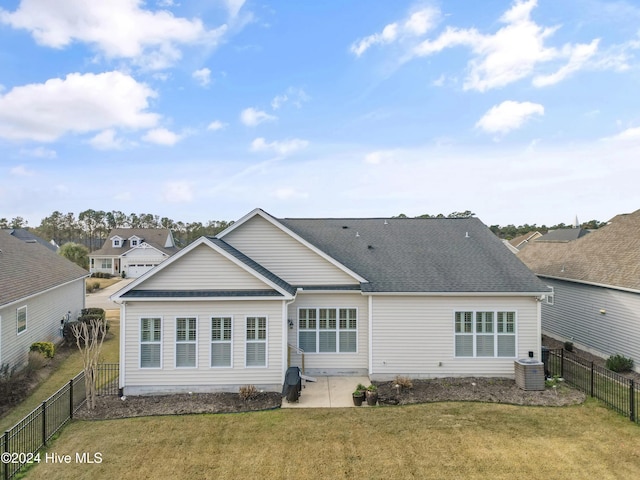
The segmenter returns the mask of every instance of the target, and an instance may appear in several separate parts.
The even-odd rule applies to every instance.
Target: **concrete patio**
[[[352,393],[359,382],[366,386],[370,384],[369,378],[365,376],[318,376],[316,382],[302,381],[303,387],[298,402],[290,403],[284,397],[282,401],[282,408],[334,408],[353,407]]]

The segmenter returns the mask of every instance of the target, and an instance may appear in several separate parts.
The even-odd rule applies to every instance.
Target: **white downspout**
[[[372,347],[373,339],[373,296],[369,294],[368,299],[368,370],[369,376],[373,374],[373,345]]]
[[[120,361],[119,370],[119,388],[123,389],[125,385],[126,361],[125,351],[126,351],[125,345],[126,345],[125,339],[126,335],[126,302],[123,302],[120,307],[120,346],[119,363]]]
[[[284,384],[287,366],[288,350],[288,306],[295,302],[296,298],[295,297],[290,301],[283,300],[283,330],[282,353],[282,383]]]

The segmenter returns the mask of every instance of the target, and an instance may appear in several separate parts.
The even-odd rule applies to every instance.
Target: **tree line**
[[[91,251],[99,249],[107,238],[109,231],[115,228],[167,228],[172,231],[177,245],[183,247],[203,235],[213,236],[234,223],[233,221],[219,220],[210,220],[205,223],[175,221],[167,217],[144,213],[134,213],[126,214],[120,211],[106,211],[89,209],[79,213],[77,218],[73,212],[65,213],[56,211],[42,220],[39,226],[29,228],[35,234],[46,240],[53,240],[59,245],[71,242],[86,246]],[[511,239],[530,232],[538,231],[543,234],[551,230],[573,227],[562,223],[553,226],[526,224],[517,226],[510,224],[505,226],[493,225],[489,227],[494,234],[503,239]],[[21,217],[15,217],[10,220],[0,217],[0,228],[28,228],[28,222]],[[414,218],[466,218],[476,216],[469,210],[461,212],[453,212],[447,215],[441,214],[423,214]],[[597,229],[607,224],[596,220],[591,220],[580,225],[583,229]],[[393,218],[409,218],[401,213]]]
[[[79,213],[77,217],[71,212],[65,214],[59,211],[55,211],[50,215],[42,219],[39,226],[29,228],[33,233],[46,240],[54,240],[59,246],[71,242],[86,246],[90,251],[98,250],[107,238],[110,231],[116,228],[166,228],[171,230],[177,245],[183,247],[203,235],[215,235],[231,225],[234,221],[216,220],[211,220],[206,223],[175,221],[167,217],[162,217],[158,215],[143,213],[138,214],[134,213],[126,214],[120,211],[106,211],[89,209]],[[21,217],[16,217],[9,220],[5,218],[0,218],[0,228],[27,228],[29,223]]]

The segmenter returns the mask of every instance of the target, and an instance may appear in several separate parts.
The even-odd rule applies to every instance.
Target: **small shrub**
[[[372,392],[376,392],[377,390],[377,386],[374,384],[372,384],[367,387],[367,391]]]
[[[397,376],[394,380],[395,385],[399,385],[402,389],[411,389],[413,388],[413,384],[410,378],[402,376]]]
[[[51,342],[35,342],[30,346],[30,351],[36,351],[41,353],[47,358],[53,358],[55,353],[55,345]]]
[[[96,281],[94,282],[93,282],[92,286],[94,291],[99,289],[100,287],[100,282]]]
[[[28,361],[27,368],[29,372],[34,372],[41,369],[49,363],[48,359],[42,352],[35,350],[31,350],[28,355]]]
[[[606,368],[613,371],[618,373],[623,372],[632,371],[634,363],[633,359],[625,357],[622,355],[618,354],[609,357],[606,361]]]
[[[87,315],[99,315],[101,319],[105,319],[105,310],[101,308],[96,307],[93,307],[89,308],[85,308],[81,310],[81,314],[82,316]]]
[[[251,399],[257,396],[258,392],[259,393],[257,388],[253,385],[244,385],[246,386],[241,386],[239,389],[239,395],[242,400],[246,401]]]
[[[574,346],[572,342],[568,341],[567,341],[565,342],[564,343],[564,349],[569,352],[573,352],[573,348]]]

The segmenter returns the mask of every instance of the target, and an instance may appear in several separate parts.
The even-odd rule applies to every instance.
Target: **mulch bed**
[[[413,380],[412,388],[396,388],[394,382],[378,383],[379,405],[398,405],[450,401],[466,401],[489,402],[522,405],[561,406],[583,403],[586,395],[561,383],[555,388],[548,387],[543,391],[523,391],[516,385],[514,380],[499,378],[440,378],[425,380]],[[116,396],[101,396],[97,398],[96,410],[90,411],[84,405],[73,417],[77,419],[88,420],[98,420],[147,416],[210,413],[231,413],[248,412],[280,408],[282,401],[281,393],[275,392],[262,392],[247,400],[242,400],[237,393],[224,392],[143,396],[128,396],[123,400]]]

